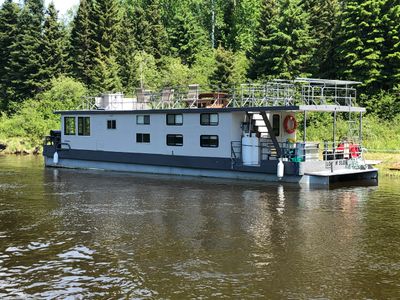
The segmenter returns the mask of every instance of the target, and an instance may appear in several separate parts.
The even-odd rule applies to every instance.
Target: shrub
[[[14,115],[8,117],[4,112],[0,117],[0,140],[5,143],[19,144],[14,140],[17,138],[21,141],[19,145],[25,149],[14,149],[19,151],[26,150],[30,150],[41,145],[43,137],[48,134],[49,130],[60,128],[60,117],[53,112],[57,110],[64,110],[75,109],[81,103],[86,92],[85,87],[80,83],[70,78],[64,77],[52,80],[51,87],[49,90],[39,94],[33,99],[27,100],[19,105]]]

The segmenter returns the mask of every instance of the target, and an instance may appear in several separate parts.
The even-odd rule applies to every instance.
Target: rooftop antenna
[[[215,0],[211,0],[211,27],[211,37],[212,47],[214,50],[215,46]]]

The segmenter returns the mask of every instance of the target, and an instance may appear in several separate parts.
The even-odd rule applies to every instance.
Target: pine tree
[[[260,49],[255,58],[256,62],[254,66],[255,72],[259,77],[282,78],[292,79],[298,76],[308,75],[311,68],[311,61],[314,51],[314,43],[310,35],[308,14],[304,11],[300,0],[281,0],[279,8],[280,13],[272,17],[270,22],[266,27],[262,26],[260,27],[265,30],[260,33]]]
[[[136,75],[136,71],[135,56],[138,50],[134,33],[134,10],[132,4],[127,3],[124,8],[124,14],[122,20],[122,26],[121,31],[119,37],[117,56],[117,61],[120,66],[120,71],[119,75],[124,92],[132,92],[135,87],[135,83],[137,82]]]
[[[216,60],[216,68],[210,79],[211,84],[216,85],[226,85],[230,83],[230,82],[229,78],[232,72],[234,63],[234,55],[232,51],[226,50],[221,46],[220,46],[215,50]]]
[[[138,5],[135,10],[135,28],[134,32],[139,50],[151,55],[158,59],[159,59],[168,52],[168,42],[166,30],[162,22],[161,12],[159,0],[144,0],[142,6]]]
[[[74,18],[72,28],[70,46],[70,56],[69,60],[72,68],[72,75],[88,86],[92,85],[93,69],[96,63],[96,49],[97,45],[95,37],[95,31],[97,24],[91,21],[90,17],[93,15],[94,7],[93,0],[81,0],[76,17]]]
[[[340,9],[339,0],[303,0],[304,8],[310,15],[310,34],[312,38],[316,42],[318,46],[312,60],[313,75],[317,77],[324,77],[329,76],[330,70],[332,67],[331,56],[331,52],[334,34],[338,24]]]
[[[245,76],[247,72],[248,65],[248,61],[244,53],[238,52],[234,53],[233,51],[224,49],[221,45],[215,50],[215,68],[210,77],[209,80],[211,84],[219,86],[231,86],[245,82]]]
[[[259,78],[265,77],[268,72],[265,61],[266,61],[268,52],[264,49],[269,46],[269,40],[272,28],[272,23],[276,17],[277,18],[279,13],[278,4],[278,0],[264,0],[262,4],[262,8],[261,12],[260,21],[257,32],[256,36],[257,36],[256,40],[250,54],[252,61],[249,73],[250,78],[257,79],[255,78],[261,77]]]
[[[170,28],[169,29],[169,37],[171,48],[172,53],[181,58],[184,64],[188,64],[190,66],[194,63],[196,55],[207,47],[208,40],[207,39],[206,33],[199,25],[191,14],[187,12],[182,12],[182,14],[177,14],[174,18]]]
[[[94,71],[95,81],[92,87],[92,91],[99,93],[110,92],[117,92],[122,91],[122,86],[121,81],[119,77],[119,67],[114,56],[113,55],[107,56],[103,55],[99,52],[99,57],[97,60],[97,65]]]
[[[363,82],[365,90],[372,92],[380,89],[383,68],[382,57],[382,51],[384,40],[384,34],[382,30],[381,17],[381,12],[384,0],[348,0],[345,6],[340,27],[338,34],[338,47],[336,51],[336,59],[338,68],[337,72],[340,78],[355,80]]]
[[[384,47],[382,52],[384,68],[382,76],[383,78],[383,87],[386,89],[390,89],[398,85],[400,86],[400,4],[398,0],[396,4],[396,2],[387,0],[383,8],[382,13],[383,32],[385,32],[385,38]]]
[[[7,91],[10,85],[8,77],[6,73],[7,66],[10,62],[11,50],[11,45],[15,44],[15,40],[17,29],[18,17],[19,11],[19,7],[14,3],[10,0],[6,0],[3,4],[0,10],[0,110],[7,109],[8,103]]]
[[[217,27],[219,32],[219,40],[218,38],[219,48],[222,46],[227,49],[233,49],[235,45],[235,38],[236,34],[235,29],[235,13],[237,10],[237,0],[226,0],[224,1],[217,1],[217,3],[220,7],[221,15],[221,21],[216,24],[220,25]]]
[[[42,90],[44,86],[41,70],[43,66],[42,48],[42,32],[44,17],[44,8],[42,0],[27,0],[23,8],[19,17],[15,40],[11,47],[11,53],[9,62],[6,68],[6,72],[10,83],[9,96],[14,101],[21,101],[24,99],[32,97],[38,92]]]
[[[146,13],[144,9],[143,9],[141,5],[135,6],[133,19],[134,25],[133,34],[134,34],[137,44],[138,50],[143,51],[147,53],[151,53],[152,52],[151,43],[151,39],[152,39],[150,31],[150,24],[147,20],[146,17]]]
[[[66,62],[66,41],[64,37],[67,34],[63,30],[61,26],[58,22],[57,13],[53,2],[51,2],[48,8],[44,24],[43,41],[43,50],[42,54],[44,59],[43,64],[44,68],[42,70],[43,77],[48,84],[52,78],[56,78],[65,73],[67,69]]]
[[[107,91],[121,91],[122,88],[119,76],[119,66],[116,61],[117,51],[121,30],[121,9],[118,0],[97,0],[97,4],[93,12],[93,19],[97,18],[98,25],[93,35],[96,37],[96,64],[94,64],[93,89],[100,92]]]
[[[249,51],[252,49],[256,37],[255,32],[259,24],[260,18],[260,12],[263,0],[235,0],[233,1],[227,1],[227,5],[230,2],[226,7],[224,20],[225,24],[224,29],[226,41],[226,46],[230,49],[237,51],[243,50],[244,51]]]
[[[114,54],[116,50],[115,47],[119,37],[121,26],[121,8],[118,0],[97,0],[96,2],[97,4],[93,12],[93,18],[98,24],[95,30],[95,35],[102,54],[108,56]]]

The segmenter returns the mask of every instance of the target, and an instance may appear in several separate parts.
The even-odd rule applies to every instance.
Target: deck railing
[[[124,98],[120,96],[123,94],[104,94],[103,97],[108,101],[102,101],[101,97],[86,97],[80,109],[104,109],[108,110],[143,109],[193,108],[248,107],[281,106],[304,105],[328,105],[355,106],[357,93],[353,85],[358,84],[355,82],[348,82],[324,80],[313,80],[300,79],[294,81],[276,80],[263,83],[248,83],[235,86],[198,85],[194,84],[186,86],[174,87],[170,87],[157,91],[153,91],[141,89],[137,89],[133,98]]]
[[[278,143],[281,149],[282,156],[280,158],[285,161],[296,162],[325,161],[342,160],[354,160],[356,161],[363,160],[363,154],[364,150],[360,144],[347,142],[335,144],[326,141],[322,143],[316,142],[298,142],[294,143],[286,142]],[[258,146],[249,146],[252,147],[259,147],[259,161],[270,160],[278,160],[275,147],[270,143],[261,141]],[[234,164],[238,165],[242,164],[242,151],[243,149],[241,141],[233,141],[231,144],[231,157]]]

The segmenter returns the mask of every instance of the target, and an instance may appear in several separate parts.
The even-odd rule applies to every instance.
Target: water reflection
[[[0,157],[0,298],[7,298],[63,298],[67,297],[86,298],[264,298],[272,299],[293,298],[389,298],[397,296],[400,273],[398,247],[400,239],[400,187],[392,182],[381,182],[380,187],[343,187],[330,190],[303,189],[295,185],[253,184],[227,181],[91,171],[43,169],[40,160]]]

